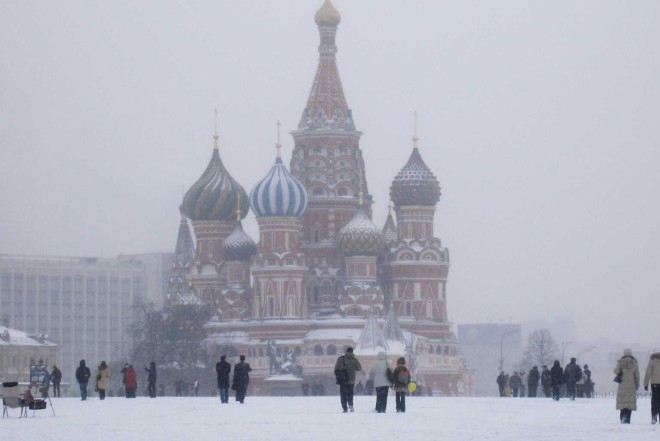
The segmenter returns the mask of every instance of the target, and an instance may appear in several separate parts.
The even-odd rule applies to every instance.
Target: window
[[[335,346],[331,344],[330,346],[329,344],[326,351],[327,355],[336,355],[336,348]]]
[[[324,355],[323,347],[320,345],[315,345],[314,348],[314,355],[316,356],[320,356]]]

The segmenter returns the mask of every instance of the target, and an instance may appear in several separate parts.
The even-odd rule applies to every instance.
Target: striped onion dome
[[[221,247],[221,252],[225,261],[241,261],[246,262],[250,260],[257,250],[257,245],[244,231],[240,221],[236,221],[233,231],[224,241]]]
[[[439,200],[441,194],[439,182],[431,170],[427,167],[422,158],[417,147],[414,147],[411,155],[408,161],[394,179],[390,188],[390,198],[396,206],[435,206]]]
[[[226,221],[235,219],[235,208],[240,197],[240,206],[243,219],[247,214],[249,207],[247,200],[247,194],[241,185],[235,181],[225,168],[220,158],[216,142],[211,159],[205,171],[195,184],[193,184],[184,197],[182,207],[186,216],[194,221],[222,220]]]
[[[385,239],[379,227],[373,223],[367,214],[363,206],[359,205],[356,213],[350,222],[343,227],[338,234],[338,242],[345,256],[377,256],[383,251],[385,244]]]
[[[303,185],[294,177],[288,171],[281,160],[278,147],[278,154],[275,163],[266,177],[253,188],[250,194],[250,206],[257,217],[301,217],[306,208],[308,199],[306,191]]]

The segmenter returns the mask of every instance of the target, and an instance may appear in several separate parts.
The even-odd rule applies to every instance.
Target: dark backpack
[[[342,361],[341,366],[342,364],[343,368],[337,369],[334,371],[336,378],[336,383],[337,385],[341,385],[347,383],[349,380],[349,375],[345,365],[345,359],[342,355],[342,357],[340,357]]]
[[[408,384],[408,383],[410,379],[410,373],[408,369],[404,367],[404,368],[400,370],[397,376],[397,382],[404,385]]]

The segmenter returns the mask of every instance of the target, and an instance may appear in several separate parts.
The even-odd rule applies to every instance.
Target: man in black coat
[[[53,397],[60,397],[60,385],[62,378],[62,373],[60,369],[55,365],[53,365],[51,373],[51,379],[53,390]]]
[[[564,382],[563,370],[558,360],[555,360],[553,366],[550,371],[552,394],[554,400],[557,401],[559,400],[559,391],[561,386]]]
[[[83,360],[80,360],[79,366],[76,371],[75,375],[80,387],[81,399],[83,401],[87,399],[87,390],[89,378],[91,377],[91,373],[90,369],[86,366],[84,358]]]
[[[570,363],[565,367],[564,372],[564,380],[566,384],[566,394],[571,400],[575,400],[576,394],[576,383],[580,380],[582,376],[582,372],[580,366],[576,362],[576,358],[571,358]]]
[[[149,367],[145,367],[145,370],[148,374],[148,392],[150,398],[156,398],[156,392],[157,372],[155,362],[151,361]]]
[[[235,365],[234,370],[233,382],[232,389],[235,390],[235,397],[237,402],[244,403],[244,401],[249,382],[249,372],[252,370],[249,364],[245,362],[245,356],[241,354],[240,358],[240,362]]]
[[[508,381],[507,375],[502,371],[501,371],[496,380],[499,389],[500,397],[504,397],[505,395],[505,387]]]
[[[536,365],[530,371],[527,378],[528,386],[528,397],[537,397],[537,391],[540,379],[540,374]]]
[[[543,366],[541,374],[541,385],[543,389],[544,394],[546,398],[550,398],[551,396],[551,376],[550,371],[547,367],[547,365],[543,365]]]
[[[228,403],[229,387],[229,377],[231,370],[231,365],[226,360],[226,355],[222,355],[220,361],[216,365],[217,378],[218,386],[220,394],[221,403]]]

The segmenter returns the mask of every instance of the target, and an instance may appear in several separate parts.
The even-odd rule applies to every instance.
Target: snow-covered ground
[[[342,414],[338,397],[314,397],[272,398],[248,396],[244,405],[233,402],[222,405],[214,398],[179,398],[169,397],[153,399],[141,397],[131,400],[123,398],[107,398],[104,402],[93,396],[84,403],[74,397],[53,399],[56,417],[52,416],[51,409],[38,411],[35,418],[19,419],[17,410],[10,410],[12,418],[0,420],[1,439],[26,441],[37,440],[95,441],[104,440],[146,440],[150,441],[222,439],[239,440],[307,441],[368,440],[386,441],[397,440],[480,440],[579,440],[620,441],[660,439],[660,427],[650,425],[650,399],[640,399],[630,425],[620,425],[614,399],[598,399],[554,402],[550,399],[407,397],[407,414],[396,414],[394,406],[394,396],[389,396],[387,414],[374,414],[375,397],[355,397],[355,413]]]

